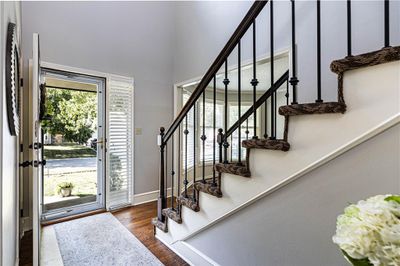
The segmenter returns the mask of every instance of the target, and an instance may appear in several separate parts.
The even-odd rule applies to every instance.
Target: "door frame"
[[[126,76],[118,75],[97,71],[74,67],[67,66],[53,63],[49,62],[41,61],[40,66],[44,68],[53,69],[69,72],[84,74],[84,75],[100,77],[105,79],[105,87],[104,89],[106,94],[109,85],[108,83],[111,77],[116,77],[127,78]],[[109,174],[109,169],[106,167],[108,154],[107,150],[108,144],[106,144],[105,156],[106,162],[104,165],[104,172],[103,172],[105,176],[104,180],[105,184],[104,189],[105,193],[103,199],[104,201],[106,211],[108,207],[107,193],[109,190],[109,185],[110,181]],[[133,194],[131,205],[135,205],[134,189],[135,191],[135,160],[134,162],[135,155],[133,155],[133,160],[132,165],[133,169],[131,179],[132,177],[132,196]],[[105,128],[108,128],[109,126],[108,116],[109,108],[107,96],[105,96],[104,105],[103,111],[105,116]],[[33,246],[34,250],[33,255],[39,262],[40,258],[40,247],[34,241]],[[32,89],[31,73],[32,69],[32,58],[29,61],[29,91],[33,90]],[[35,214],[35,208],[33,208],[32,214],[30,211],[30,220],[37,216],[43,214],[39,213]],[[33,206],[33,198],[32,193],[30,193],[28,199],[23,199],[29,201],[29,206]],[[132,147],[134,153],[135,151],[135,134],[132,134]],[[32,178],[29,178],[29,190],[33,192],[33,182]],[[29,138],[31,138],[33,132],[32,131],[31,124],[26,124],[29,128]],[[133,97],[135,97],[135,87],[134,78],[130,77],[133,83]],[[135,113],[132,118],[133,128],[135,128]],[[29,96],[29,106],[32,106],[33,99]],[[135,104],[133,98],[132,103],[132,107],[134,111]],[[29,176],[32,177],[32,170],[30,167],[29,172],[30,170]],[[105,139],[107,136],[107,130],[105,130]],[[31,225],[34,226],[33,220]],[[41,225],[39,223],[39,231]]]
[[[41,67],[51,69],[55,69],[68,72],[78,73],[90,76],[94,76],[106,79],[105,89],[107,92],[108,82],[111,76],[118,77],[127,78],[127,76],[118,75],[104,72],[75,67],[68,66],[49,62],[45,61],[41,61]],[[109,175],[107,167],[104,172],[105,176],[105,190],[106,192],[104,197],[105,205],[106,210],[107,208],[107,192],[109,188]],[[109,108],[106,96],[104,111],[106,115],[105,123],[105,127],[108,128],[109,123],[107,113],[108,115]],[[135,194],[135,170],[133,169],[132,178],[132,195],[136,195]],[[30,206],[33,206],[33,198],[30,193],[28,201]],[[134,151],[135,145],[135,133],[132,136],[132,145]],[[33,186],[31,178],[30,177],[29,182],[30,192]],[[133,82],[133,95],[135,95],[135,85],[134,78],[132,78]],[[133,128],[135,128],[135,113],[133,116]],[[132,102],[132,107],[134,110],[135,104],[134,99]],[[133,196],[132,205],[136,204],[135,203],[135,197]],[[29,129],[29,135],[31,136],[33,130]],[[31,80],[29,83],[29,90],[31,90]],[[134,169],[135,169],[135,163],[133,160],[132,164]],[[31,97],[29,100],[31,105],[32,100]],[[29,71],[31,71],[31,64],[29,67]],[[32,215],[29,217],[32,218]],[[31,61],[32,59],[28,60]]]
[[[42,174],[41,201],[43,205],[42,208],[41,221],[45,222],[57,219],[80,214],[92,211],[103,210],[105,209],[106,181],[106,143],[100,151],[101,156],[96,155],[97,161],[96,165],[99,165],[100,160],[101,168],[97,167],[97,175],[98,187],[100,184],[101,190],[96,190],[101,196],[100,201],[96,196],[96,201],[87,203],[83,203],[68,207],[64,207],[47,211],[44,210],[44,185],[43,178],[44,174]],[[57,74],[62,75],[74,74],[78,75],[77,82],[81,79],[89,79],[93,78],[94,83],[101,84],[101,90],[95,93],[101,98],[98,101],[98,116],[101,127],[97,132],[101,132],[98,137],[101,136],[101,138],[106,139],[106,94],[107,90],[106,87],[107,79],[104,77],[100,77],[96,75],[88,75],[88,74],[76,71],[68,71],[58,68],[48,68],[42,62],[41,67],[41,74],[44,78],[45,76],[44,72],[48,72],[57,75]]]

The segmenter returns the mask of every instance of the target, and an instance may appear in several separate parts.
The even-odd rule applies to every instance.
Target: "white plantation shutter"
[[[107,116],[108,120],[107,135],[107,190],[106,199],[107,209],[114,209],[132,204],[133,198],[133,143],[133,133],[134,129],[133,120],[133,79],[119,76],[109,76],[107,84]]]

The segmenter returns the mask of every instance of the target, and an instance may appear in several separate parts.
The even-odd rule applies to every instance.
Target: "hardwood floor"
[[[124,209],[119,211],[113,212],[113,215],[131,232],[164,264],[167,266],[172,265],[176,266],[185,265],[189,265],[177,255],[173,252],[153,235],[153,227],[151,223],[151,219],[157,215],[157,202],[156,201]]]
[[[31,266],[33,265],[32,261],[33,257],[33,250],[32,243],[33,239],[32,235],[32,231],[28,231],[26,232],[25,232],[23,238],[22,236],[21,243],[19,253],[20,258],[19,263],[20,266]]]
[[[112,213],[123,225],[147,247],[163,264],[167,266],[172,265],[174,266],[189,265],[166,246],[153,235],[153,227],[150,220],[157,215],[157,201],[153,202],[147,203],[123,209]],[[25,232],[25,236],[21,239],[20,258],[20,266],[32,266],[32,231]]]

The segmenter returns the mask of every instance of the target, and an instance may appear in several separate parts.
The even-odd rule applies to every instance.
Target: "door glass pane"
[[[44,155],[46,162],[43,175],[43,200],[44,212],[71,212],[71,207],[75,213],[90,209],[79,207],[93,205],[92,209],[99,207],[102,186],[101,177],[102,166],[101,157],[103,147],[101,130],[102,118],[99,114],[99,105],[101,98],[99,85],[94,82],[84,82],[78,77],[71,76],[67,77],[51,73],[46,73],[46,83],[44,113],[41,123],[43,133]]]

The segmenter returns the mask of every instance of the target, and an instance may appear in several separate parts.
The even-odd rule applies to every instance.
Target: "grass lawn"
[[[63,143],[65,144],[53,145],[45,145],[44,148],[44,155],[46,159],[60,159],[75,158],[79,158],[96,157],[96,151],[89,147],[73,143]]]
[[[95,169],[91,171],[85,171],[72,173],[58,174],[53,174],[49,176],[45,174],[44,177],[44,196],[52,196],[56,195],[56,189],[57,185],[63,182],[71,182],[74,186],[72,191],[72,195],[75,195],[81,197],[89,195],[97,195],[97,174]]]

